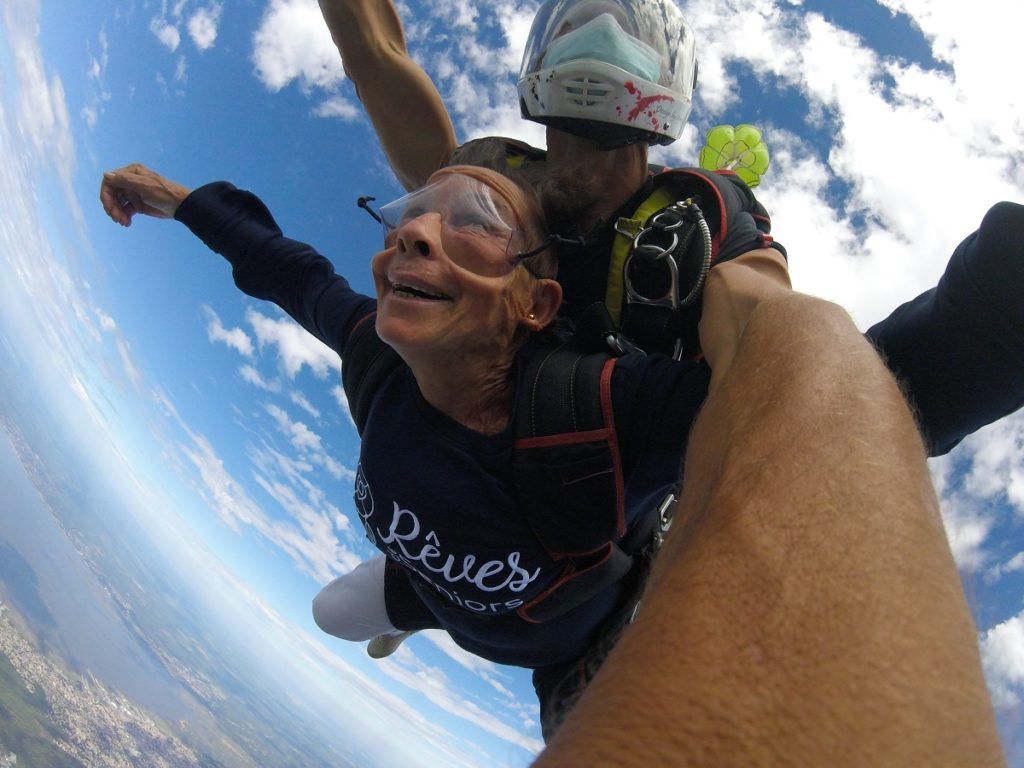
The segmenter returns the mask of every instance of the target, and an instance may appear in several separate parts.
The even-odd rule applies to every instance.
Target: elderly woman
[[[604,625],[622,609],[628,586],[619,578],[554,618],[540,621],[523,608],[544,599],[566,572],[566,561],[544,548],[522,511],[513,476],[513,417],[517,369],[552,343],[542,331],[554,320],[562,299],[537,193],[498,173],[478,167],[456,166],[437,171],[425,187],[381,209],[387,226],[386,247],[371,260],[377,300],[357,293],[313,247],[285,238],[258,198],[221,181],[191,191],[135,164],[104,175],[100,199],[111,218],[127,227],[135,213],[178,219],[232,264],[235,283],[247,294],[274,302],[344,358],[354,332],[368,322],[402,360],[375,388],[363,429],[355,502],[369,539],[388,557],[389,604],[384,603],[384,556],[366,563],[328,586],[313,605],[318,625],[341,638],[358,641],[396,630],[441,624],[461,647],[495,662],[549,670],[537,682],[542,697],[589,648]],[[622,534],[627,535],[677,481],[686,435],[707,392],[709,369],[703,362],[676,362],[660,356],[630,355],[617,359],[609,382],[624,499]],[[779,258],[779,281],[788,280]]]

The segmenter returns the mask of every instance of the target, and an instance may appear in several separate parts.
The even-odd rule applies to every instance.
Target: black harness
[[[515,494],[526,523],[552,559],[562,564],[562,572],[543,593],[516,610],[523,620],[541,623],[563,614],[624,577],[634,568],[635,556],[645,549],[662,524],[656,509],[625,536],[624,482],[611,397],[611,376],[617,357],[606,348],[607,339],[617,337],[608,320],[586,321],[576,333],[551,332],[552,340],[533,344],[517,376],[512,461]],[[388,376],[404,363],[394,351],[376,335],[372,314],[360,322],[349,337],[342,365],[342,380],[354,422],[362,435],[374,396]]]

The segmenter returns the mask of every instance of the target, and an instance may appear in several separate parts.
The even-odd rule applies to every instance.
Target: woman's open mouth
[[[427,290],[406,284],[398,283],[392,283],[392,290],[393,293],[403,297],[434,301],[452,301],[452,297],[444,294]]]

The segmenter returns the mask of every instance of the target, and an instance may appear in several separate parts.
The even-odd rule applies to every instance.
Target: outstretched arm
[[[133,216],[139,213],[157,218],[174,218],[184,224],[211,249],[220,254],[230,263],[236,287],[251,296],[274,302],[310,333],[341,354],[354,327],[375,310],[375,301],[352,290],[347,281],[335,272],[333,264],[308,244],[285,237],[268,209],[257,197],[226,182],[215,182],[191,191],[138,163],[104,174],[99,197],[108,215],[117,223],[129,226]]]
[[[1024,406],[1024,205],[1003,201],[988,211],[979,228],[955,249],[937,286],[903,305],[866,333],[896,375],[915,410],[928,449],[935,455],[945,454],[968,435]]]
[[[705,303],[738,307],[754,297],[751,311],[738,314],[738,342],[695,425],[686,458],[683,493],[674,524],[656,561],[639,614],[535,765],[585,765],[809,765],[998,766],[1004,764],[981,668],[976,636],[945,536],[917,430],[898,387],[846,314],[835,305],[770,286],[760,295],[739,264],[709,279]],[[752,289],[738,299],[719,292],[735,283]]]
[[[451,120],[435,86],[426,73],[409,55],[399,17],[391,0],[319,0],[322,13],[341,55],[346,73],[351,80],[373,124],[384,151],[399,181],[409,190],[422,186],[431,174],[446,163],[457,146]]]

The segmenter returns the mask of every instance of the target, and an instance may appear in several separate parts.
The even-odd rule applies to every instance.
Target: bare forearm
[[[978,657],[975,633],[944,535],[917,431],[896,385],[844,313],[825,303],[795,294],[765,301],[750,317],[731,367],[708,400],[691,436],[683,496],[675,525],[656,563],[640,613],[537,765],[804,765],[997,766],[1003,761]]]
[[[320,0],[322,13],[342,57],[346,73],[353,82],[391,165],[401,183],[408,189],[422,186],[430,175],[447,162],[456,146],[454,129],[437,89],[424,70],[409,56],[401,23],[391,0]]]

